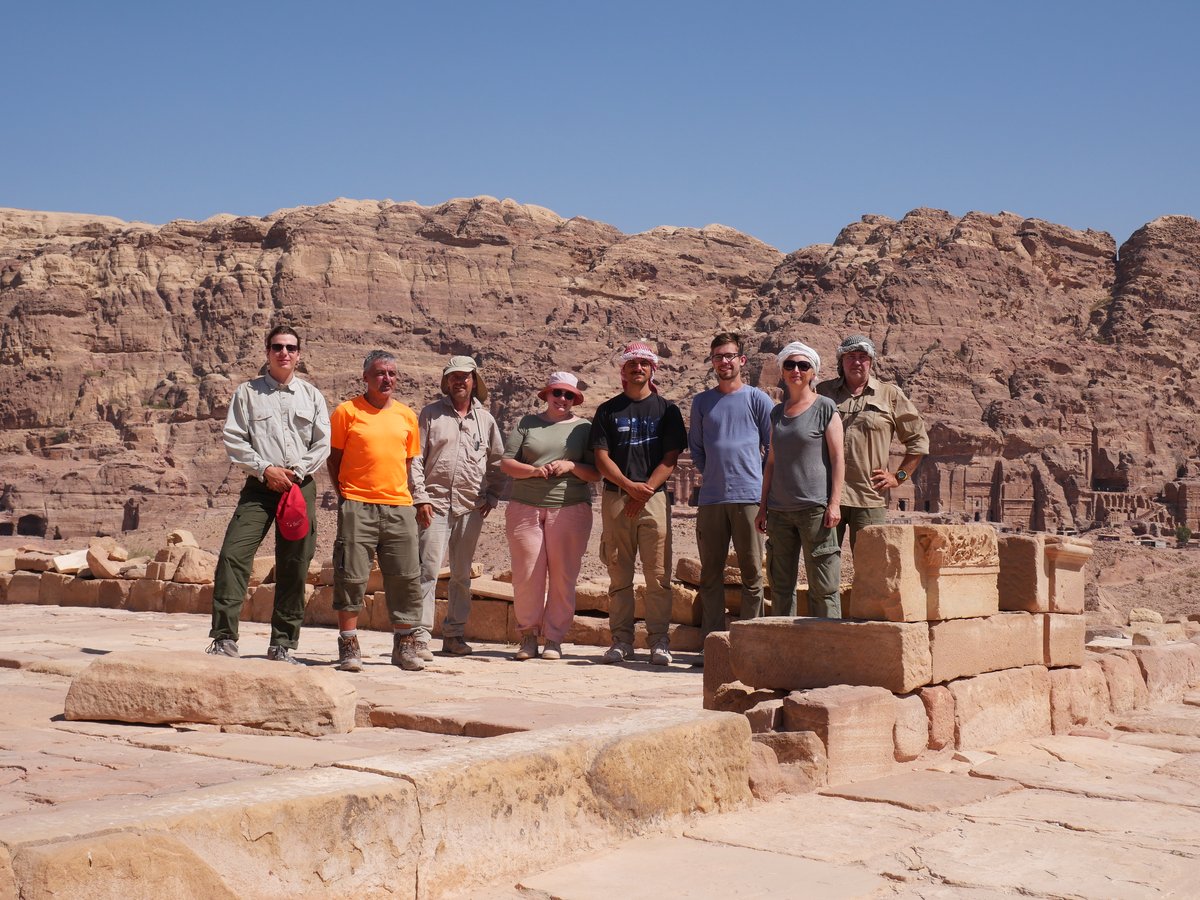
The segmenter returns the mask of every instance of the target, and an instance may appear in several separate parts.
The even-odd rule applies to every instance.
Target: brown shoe
[[[427,662],[434,660],[434,655],[429,646],[428,642],[418,640],[416,644],[417,646],[418,656],[423,660]]]
[[[338,646],[339,658],[336,668],[341,671],[360,672],[362,668],[361,652],[357,635],[345,638],[338,636]]]
[[[450,636],[443,639],[441,653],[446,655],[463,656],[471,654],[474,648],[466,642],[462,636]]]
[[[416,639],[413,634],[402,635],[395,632],[391,664],[397,666],[406,671],[418,671],[423,670],[425,666],[424,661],[420,658]]]

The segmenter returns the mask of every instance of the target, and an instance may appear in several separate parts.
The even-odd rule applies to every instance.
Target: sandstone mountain
[[[777,381],[773,353],[794,337],[816,346],[833,375],[833,349],[846,332],[870,334],[884,354],[878,373],[901,384],[928,414],[933,454],[898,500],[906,509],[1040,528],[1086,528],[1130,519],[1200,528],[1197,386],[1200,222],[1179,215],[1156,219],[1117,249],[1112,237],[1012,215],[915,210],[899,221],[871,215],[848,227],[833,241],[787,255],[727,227],[659,228],[634,236],[584,218],[564,219],[542,208],[479,196],[427,208],[413,203],[340,200],[256,218],[227,216],[155,226],[94,216],[0,210],[0,533],[78,536],[184,523],[191,511],[228,509],[242,480],[227,461],[218,437],[232,389],[263,364],[262,336],[272,322],[292,322],[304,336],[303,369],[333,404],[357,392],[362,355],[376,345],[396,350],[404,375],[398,394],[415,408],[435,397],[441,365],[450,353],[471,353],[482,363],[502,426],[536,405],[535,392],[550,369],[572,368],[590,389],[585,413],[617,389],[613,348],[635,337],[651,339],[664,360],[659,377],[664,395],[682,402],[709,383],[705,357],[712,332],[729,327],[749,335],[752,380],[770,389]]]

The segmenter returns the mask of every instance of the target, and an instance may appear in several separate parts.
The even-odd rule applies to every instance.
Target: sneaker
[[[434,654],[430,649],[427,641],[422,641],[418,640],[416,643],[418,656],[424,661],[434,661]]]
[[[518,661],[524,661],[538,656],[538,646],[537,635],[533,633],[528,633],[523,635],[518,651],[514,654],[514,659]]]
[[[345,638],[338,636],[338,648],[339,658],[336,668],[343,671],[358,672],[362,670],[361,651],[357,635]]]
[[[446,655],[463,656],[471,654],[474,648],[466,642],[462,636],[448,636],[443,638],[441,653]]]
[[[667,666],[671,664],[673,660],[672,655],[668,648],[668,644],[666,640],[661,640],[652,648],[650,661],[652,665],[663,666]]]
[[[546,641],[544,648],[541,654],[542,660],[560,660],[562,656],[560,643],[555,641]]]
[[[424,669],[426,663],[420,658],[415,636],[411,634],[403,635],[396,633],[394,639],[391,663],[406,671],[419,671]]]
[[[240,657],[239,647],[235,640],[226,638],[219,638],[213,640],[206,650],[206,654],[217,656],[224,656],[236,658]]]
[[[603,662],[609,664],[618,663],[630,658],[633,656],[633,649],[631,645],[623,642],[615,641],[605,653],[602,658]]]
[[[704,669],[704,653],[703,648],[691,665],[692,668],[700,669]]]
[[[293,656],[289,648],[279,645],[272,645],[268,647],[267,660],[285,662],[289,664],[301,666],[305,665],[304,663]]]

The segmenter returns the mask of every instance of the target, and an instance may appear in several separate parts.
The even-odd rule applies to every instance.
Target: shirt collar
[[[295,382],[295,375],[286,385],[278,381],[268,372],[263,375],[273,391],[284,390],[289,392],[293,392],[293,386]]]

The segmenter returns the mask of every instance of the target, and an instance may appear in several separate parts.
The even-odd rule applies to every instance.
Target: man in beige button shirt
[[[887,502],[885,492],[907,481],[929,451],[928,436],[920,412],[898,386],[880,381],[871,374],[877,351],[868,337],[852,334],[842,342],[836,351],[839,377],[819,384],[817,392],[835,401],[844,426],[845,473],[838,538],[840,546],[848,526],[851,550],[862,527],[885,522]],[[905,446],[905,455],[894,473],[888,467],[890,448],[894,439]]]

